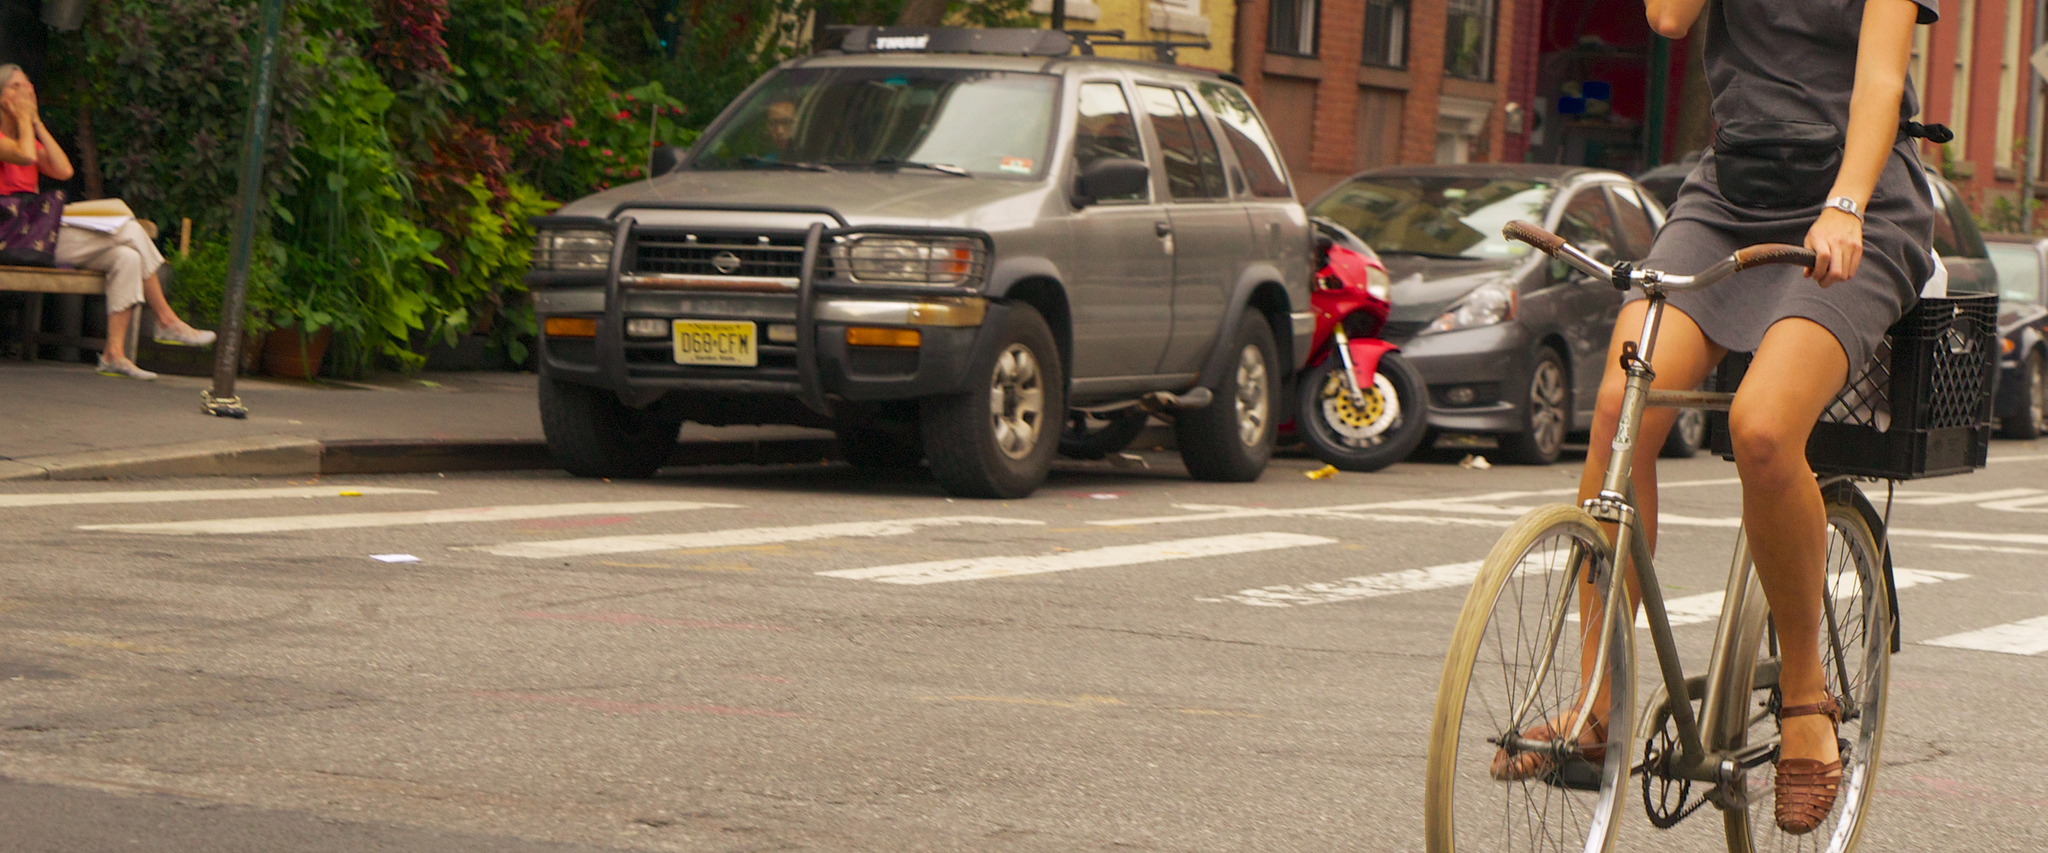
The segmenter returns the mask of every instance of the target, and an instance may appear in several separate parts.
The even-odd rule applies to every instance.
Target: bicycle
[[[1814,833],[1794,837],[1778,830],[1772,816],[1772,777],[1777,748],[1777,640],[1740,531],[1706,672],[1689,677],[1682,667],[1629,479],[1643,412],[1649,406],[1727,410],[1733,393],[1652,390],[1651,358],[1668,293],[1702,289],[1740,270],[1767,264],[1813,264],[1812,251],[1780,243],[1748,247],[1693,277],[1602,262],[1529,222],[1511,222],[1503,232],[1620,289],[1641,287],[1649,302],[1638,344],[1626,344],[1621,359],[1627,375],[1614,446],[1599,495],[1582,503],[1539,507],[1522,516],[1492,548],[1464,603],[1440,683],[1428,755],[1425,807],[1426,848],[1433,853],[1482,850],[1607,850],[1615,839],[1629,778],[1638,777],[1652,825],[1666,830],[1709,803],[1721,812],[1729,851],[1808,849],[1844,853],[1855,848],[1868,808],[1883,733],[1889,656],[1898,640],[1885,522],[1848,475],[1817,463],[1829,528],[1822,659],[1830,695],[1840,703],[1843,771],[1835,809]],[[1635,716],[1635,604],[1614,592],[1614,579],[1633,575],[1662,681]],[[1542,757],[1536,778],[1498,782],[1486,762],[1527,753]],[[1582,577],[1596,590],[1600,610],[1580,616]],[[1588,724],[1606,694],[1605,738]],[[1879,471],[1887,481],[1954,471]],[[1981,448],[1973,446],[1959,471],[1984,465]],[[1981,421],[1989,420],[1987,380],[1970,392],[1983,396]],[[1989,379],[1972,361],[1951,373]],[[1973,325],[1965,349],[1989,345]],[[1565,733],[1549,730],[1555,720],[1572,720]],[[1628,761],[1641,734],[1642,762]],[[1594,674],[1592,684],[1580,685],[1582,668]],[[1526,737],[1534,725],[1548,737]],[[1611,543],[1602,523],[1616,526]]]

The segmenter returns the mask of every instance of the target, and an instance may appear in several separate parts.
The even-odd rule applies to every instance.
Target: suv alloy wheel
[[[1176,434],[1185,466],[1196,480],[1249,483],[1260,476],[1272,456],[1280,397],[1277,347],[1264,317],[1248,307],[1236,328],[1231,350],[1237,354],[1234,365],[1214,392],[1214,402],[1203,408],[1178,414],[1175,419]]]
[[[948,493],[965,497],[1018,498],[1030,495],[1047,477],[1065,412],[1065,380],[1054,337],[1040,314],[1028,305],[1013,303],[1000,309],[991,308],[984,342],[968,371],[969,385],[966,393],[925,399],[921,419],[925,453],[935,478]]]

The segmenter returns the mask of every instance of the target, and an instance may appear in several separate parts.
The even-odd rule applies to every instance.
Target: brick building
[[[1527,144],[1528,105],[1533,95],[1535,56],[1530,35],[1541,0],[1240,0],[1237,7],[1236,71],[1262,109],[1304,198],[1357,170],[1392,163],[1521,160]]]
[[[2039,137],[2039,125],[2030,126],[2027,90],[2041,91],[2041,82],[2027,62],[2041,38],[2041,0],[1941,0],[1941,22],[1917,30],[1914,45],[1913,75],[1922,93],[1922,121],[1947,124],[1957,136],[1944,147],[1923,142],[1923,159],[1939,166],[1958,186],[1967,201],[1992,230],[2017,230],[2022,175],[2029,169],[2028,139]],[[2035,199],[2044,176],[2037,158],[2033,166]]]

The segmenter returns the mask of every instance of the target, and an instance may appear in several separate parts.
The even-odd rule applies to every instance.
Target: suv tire
[[[572,475],[589,478],[640,479],[651,477],[674,452],[683,418],[659,403],[639,410],[622,403],[616,394],[606,389],[556,380],[543,374],[539,383],[539,408],[549,453]]]
[[[1230,339],[1231,367],[1225,371],[1222,381],[1213,389],[1214,401],[1204,408],[1179,413],[1175,418],[1175,430],[1183,462],[1194,479],[1223,482],[1248,482],[1258,479],[1272,456],[1281,397],[1282,380],[1272,331],[1261,314],[1247,308]]]
[[[840,427],[835,433],[842,458],[856,469],[868,471],[905,470],[915,468],[925,456],[914,426],[899,430],[863,426],[865,427]]]
[[[1027,304],[1015,303],[990,312],[991,321],[984,329],[982,341],[966,372],[968,387],[964,393],[924,399],[921,406],[921,424],[925,455],[935,479],[950,495],[1006,499],[1026,497],[1046,480],[1056,448],[1065,410],[1065,379],[1055,339],[1041,315]]]
[[[1532,361],[1523,417],[1525,430],[1499,436],[1500,451],[1507,462],[1525,465],[1550,465],[1558,459],[1568,430],[1571,410],[1570,383],[1562,358],[1549,346],[1539,346]]]

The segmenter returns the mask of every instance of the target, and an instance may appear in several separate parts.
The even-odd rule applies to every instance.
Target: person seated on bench
[[[176,345],[205,346],[215,341],[215,332],[196,330],[180,319],[165,299],[157,273],[165,260],[139,224],[130,220],[111,234],[67,225],[60,228],[54,254],[57,264],[100,271],[105,275],[108,316],[105,348],[99,357],[98,372],[104,375],[153,380],[156,374],[137,367],[125,351],[136,305],[147,302],[157,321],[156,342]],[[34,86],[17,64],[0,65],[0,194],[38,193],[39,175],[67,181],[74,171],[69,159],[41,120]]]

